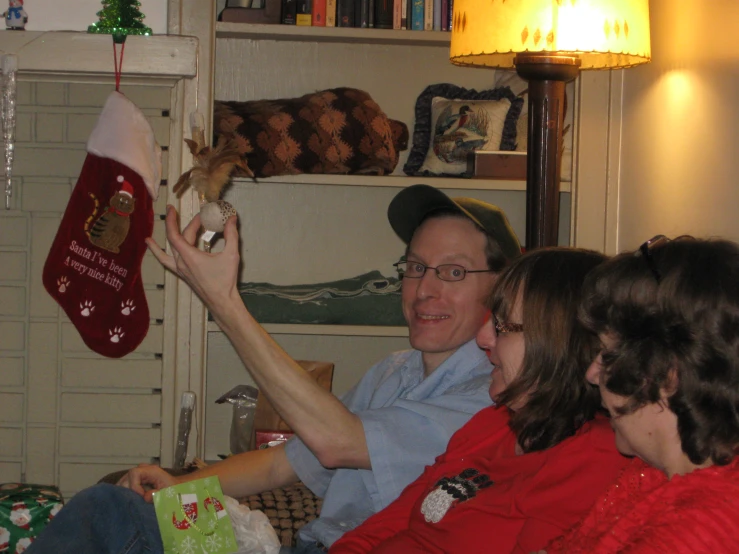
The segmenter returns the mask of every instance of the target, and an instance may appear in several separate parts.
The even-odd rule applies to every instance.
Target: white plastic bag
[[[240,504],[233,497],[225,496],[226,510],[230,517],[239,549],[237,554],[279,554],[280,544],[276,533],[265,514],[258,510],[251,510],[245,505]]]

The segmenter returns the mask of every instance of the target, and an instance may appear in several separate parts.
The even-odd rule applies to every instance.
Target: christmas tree
[[[99,21],[93,24],[88,27],[88,33],[107,34],[113,35],[114,42],[119,44],[123,43],[128,35],[152,35],[152,30],[141,22],[145,16],[140,12],[138,8],[142,4],[135,0],[102,0],[103,7],[97,14]]]

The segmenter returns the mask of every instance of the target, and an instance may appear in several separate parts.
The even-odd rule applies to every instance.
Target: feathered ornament
[[[205,146],[203,130],[193,128],[193,140],[184,138],[194,159],[193,167],[181,175],[172,190],[179,196],[190,186],[197,192],[201,203],[200,213],[202,225],[205,231],[202,236],[206,251],[210,251],[212,240],[216,233],[222,232],[229,216],[236,215],[236,209],[229,203],[220,199],[224,187],[230,181],[231,175],[236,168],[255,180],[254,175],[240,154],[235,142],[221,135],[215,147]]]
[[[235,142],[221,135],[215,147],[206,146],[198,140],[184,139],[187,144],[194,159],[193,167],[189,170],[182,174],[174,186],[172,190],[180,196],[189,185],[198,192],[201,202],[214,202],[220,199],[222,190],[229,181],[233,171],[237,168],[254,180],[254,175],[240,154]]]

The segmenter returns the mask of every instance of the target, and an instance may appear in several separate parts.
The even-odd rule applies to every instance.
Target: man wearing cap
[[[322,552],[343,534],[392,502],[446,447],[451,435],[468,421],[473,414],[490,404],[489,388],[491,365],[473,339],[489,315],[484,303],[497,276],[509,260],[520,254],[520,246],[502,211],[490,204],[467,198],[452,199],[433,187],[417,184],[398,193],[388,208],[389,223],[407,246],[403,260],[397,264],[403,275],[402,304],[412,350],[395,353],[371,368],[341,400],[319,386],[271,338],[247,311],[236,287],[239,258],[236,217],[226,224],[224,251],[210,256],[193,247],[200,224],[198,216],[179,234],[174,208],[169,208],[165,225],[174,256],[167,255],[149,238],[149,247],[162,264],[185,280],[208,307],[219,326],[226,333],[253,379],[297,436],[284,445],[237,455],[177,479],[156,466],[141,466],[130,471],[120,482],[150,501],[152,492],[145,492],[142,484],[158,488],[218,474],[225,495],[241,497],[301,481],[324,500],[320,517],[301,529],[298,552]],[[121,512],[115,533],[123,545],[147,527],[138,520],[152,521],[154,509],[135,494],[118,487],[100,490],[100,485],[76,495],[49,527],[53,527],[75,501],[108,505]],[[158,537],[141,536],[142,543],[152,544]],[[58,552],[85,552],[78,543],[75,550],[54,550]]]

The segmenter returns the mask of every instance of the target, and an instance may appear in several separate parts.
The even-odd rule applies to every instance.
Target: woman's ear
[[[660,392],[661,400],[666,400],[672,396],[677,391],[679,384],[679,379],[677,367],[673,361],[673,364],[668,371],[667,379],[663,387],[661,387]]]

